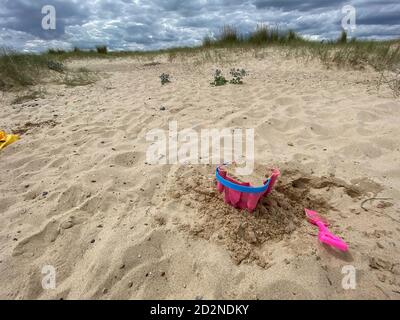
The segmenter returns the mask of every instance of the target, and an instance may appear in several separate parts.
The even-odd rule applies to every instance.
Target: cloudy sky
[[[115,50],[144,50],[200,44],[205,35],[216,35],[224,24],[234,25],[244,33],[254,29],[256,25],[262,23],[272,26],[277,26],[283,29],[292,28],[304,36],[319,40],[336,38],[341,31],[342,19],[346,14],[341,11],[344,5],[352,5],[356,10],[356,28],[353,34],[358,38],[386,39],[400,37],[400,0],[351,0],[347,1],[335,0],[173,0],[0,0],[0,47],[7,47],[23,51],[41,51],[50,47],[67,49],[76,46],[83,48],[92,48],[97,45],[104,44]],[[46,30],[42,29],[42,7],[51,4],[56,10],[56,30]]]

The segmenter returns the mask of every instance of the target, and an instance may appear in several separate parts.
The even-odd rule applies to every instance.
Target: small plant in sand
[[[53,70],[57,72],[64,72],[65,68],[63,64],[60,62],[55,61],[51,60],[50,59],[47,63],[47,67],[51,70]]]
[[[244,70],[246,69],[231,69],[230,73],[233,78],[229,81],[232,84],[243,84],[243,83],[242,79],[249,74]]]
[[[216,86],[220,86],[225,85],[228,81],[223,75],[221,70],[217,69],[214,74],[214,81],[210,83],[212,84],[210,85]]]
[[[165,73],[162,73],[160,76],[161,84],[164,85],[171,82],[170,79],[170,75]]]

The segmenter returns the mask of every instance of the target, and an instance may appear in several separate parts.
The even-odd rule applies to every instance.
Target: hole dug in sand
[[[180,229],[189,232],[191,236],[210,240],[214,240],[218,243],[223,243],[229,251],[232,258],[236,264],[254,262],[263,267],[268,267],[268,262],[260,252],[262,245],[269,241],[277,242],[292,234],[296,229],[306,225],[304,208],[309,208],[324,213],[335,209],[328,202],[330,188],[338,188],[352,198],[357,198],[362,195],[362,190],[356,186],[350,185],[339,179],[328,177],[317,177],[308,175],[297,170],[284,170],[273,192],[268,196],[262,199],[253,213],[234,208],[224,203],[223,196],[217,190],[215,180],[212,175],[200,172],[201,169],[193,169],[190,174],[176,177],[178,189],[175,194],[180,192],[182,196],[179,200],[187,206],[188,210],[195,209],[195,221],[191,224],[182,224]],[[316,191],[316,189],[325,189]]]

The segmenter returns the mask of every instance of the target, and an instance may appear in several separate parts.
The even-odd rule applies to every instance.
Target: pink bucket
[[[280,171],[277,169],[273,169],[270,177],[264,182],[263,186],[258,187],[254,187],[249,184],[251,183],[239,182],[232,178],[228,176],[226,171],[221,169],[219,166],[216,170],[217,187],[219,192],[224,192],[225,203],[229,204],[236,208],[242,209],[246,209],[250,212],[254,211],[258,203],[262,197],[269,194],[272,190],[275,184],[277,179],[280,175]]]

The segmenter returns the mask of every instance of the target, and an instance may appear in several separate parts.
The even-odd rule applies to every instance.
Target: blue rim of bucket
[[[216,178],[218,182],[219,182],[226,187],[234,190],[237,191],[245,193],[261,193],[265,192],[268,188],[270,182],[269,178],[264,185],[260,187],[245,186],[239,185],[230,181],[227,180],[222,177],[219,172],[219,167],[217,167],[216,172]]]

